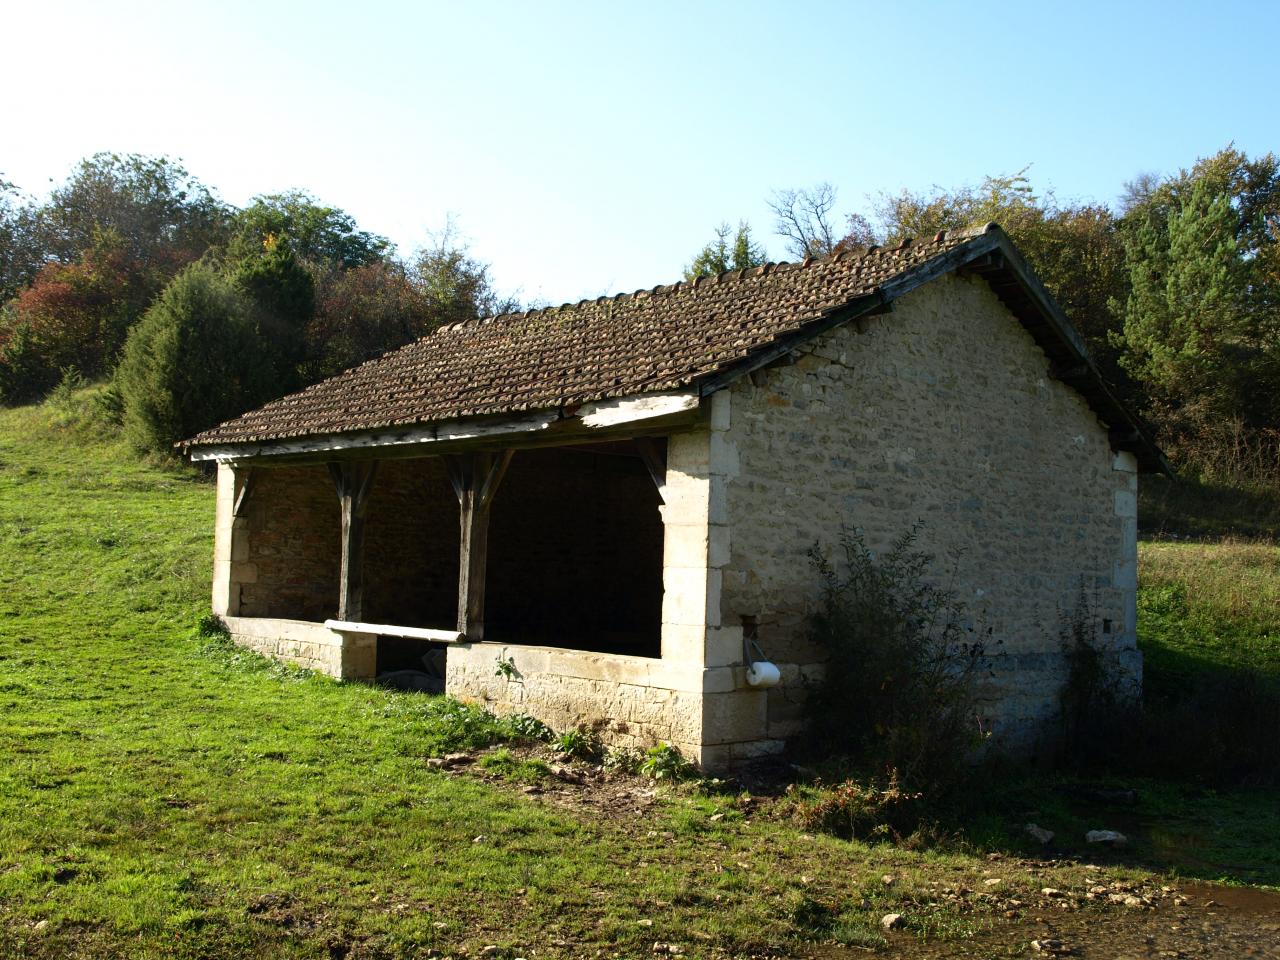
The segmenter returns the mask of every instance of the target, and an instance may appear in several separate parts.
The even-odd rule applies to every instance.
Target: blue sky
[[[1124,181],[1141,171],[1169,172],[1232,142],[1252,155],[1280,148],[1274,41],[1280,33],[1280,2],[999,4],[955,3],[487,3],[27,2],[6,8],[0,174],[37,196],[65,177],[77,159],[99,150],[169,154],[234,204],[259,193],[304,187],[411,252],[453,213],[477,256],[492,263],[500,287],[554,303],[673,281],[720,221],[748,219],[775,259],[786,256],[765,203],[773,189],[831,181],[840,190],[841,210],[861,209],[880,191],[954,186],[1030,166],[1034,183],[1063,197],[1113,202]]]

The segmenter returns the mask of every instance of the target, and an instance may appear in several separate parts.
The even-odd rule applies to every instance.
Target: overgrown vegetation
[[[1083,600],[1063,631],[1072,671],[1063,692],[1064,757],[1072,768],[1094,773],[1135,774],[1219,786],[1280,783],[1280,636],[1275,609],[1280,557],[1270,545],[1198,545],[1150,544],[1143,550],[1143,588],[1139,595],[1140,637],[1146,658],[1146,680],[1140,701],[1116,679]],[[1195,601],[1188,595],[1191,584],[1197,589]]]
[[[953,591],[934,582],[933,557],[915,548],[918,527],[903,535],[878,557],[868,547],[860,531],[842,530],[838,563],[815,551],[810,555],[823,581],[821,603],[809,626],[812,639],[826,654],[824,682],[811,691],[806,704],[812,717],[811,749],[818,754],[855,757],[881,784],[900,782],[909,789],[942,794],[961,783],[984,734],[972,687],[984,659],[986,630],[974,622]]]

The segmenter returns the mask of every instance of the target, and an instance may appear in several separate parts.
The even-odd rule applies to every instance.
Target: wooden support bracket
[[[663,488],[666,482],[666,465],[664,459],[659,455],[657,447],[651,437],[636,438],[633,442],[651,477],[657,489],[659,501],[665,503],[663,495]]]
[[[245,516],[246,505],[256,478],[254,468],[249,467],[236,471],[235,477],[238,487],[235,497],[233,509],[233,517],[239,518]]]
[[[369,494],[377,468],[377,461],[344,461],[328,463],[328,467],[339,499],[341,514],[341,562],[340,567],[338,621],[361,621],[363,613],[363,556],[364,524]]]

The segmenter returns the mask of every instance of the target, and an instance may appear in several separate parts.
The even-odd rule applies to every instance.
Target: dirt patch
[[[823,942],[793,947],[781,945],[739,956],[800,957],[827,960],[874,955],[930,960],[950,958],[1038,958],[1057,956],[1118,960],[1157,958],[1257,958],[1280,960],[1280,894],[1262,890],[1149,878],[1141,882],[1112,876],[1111,864],[1082,866],[1078,861],[1034,860],[992,854],[986,870],[963,883],[931,882],[900,905],[909,929],[883,931],[886,945],[875,950]],[[516,784],[478,763],[461,763],[448,769],[457,774],[477,777],[597,822],[610,823],[629,831],[652,826],[654,809],[663,802],[652,780],[614,772],[533,746],[511,749],[517,758],[544,760],[551,773],[536,783]],[[939,909],[973,920],[971,934],[960,939],[934,938],[909,928],[913,919]],[[733,801],[744,814],[769,816],[771,795],[780,793],[778,777],[767,771],[748,784],[758,795],[742,794]],[[730,956],[725,951],[713,951],[707,956]],[[693,944],[690,955],[703,955]]]

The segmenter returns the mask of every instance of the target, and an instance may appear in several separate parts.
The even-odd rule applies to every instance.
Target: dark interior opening
[[[487,640],[659,657],[664,533],[656,484],[634,441],[517,451],[491,505],[484,633]],[[457,622],[459,507],[441,457],[380,462],[366,510],[362,621],[453,630]],[[249,559],[255,566],[258,580],[243,587],[242,614],[321,621],[337,615],[339,546],[339,501],[323,464],[263,470],[250,501]],[[378,646],[379,673],[419,669],[432,644],[382,636]],[[665,458],[665,439],[650,445],[659,463]]]
[[[660,657],[663,543],[664,533],[656,484],[632,442],[520,451],[514,457],[494,501],[490,518],[488,574],[486,592],[486,639],[639,656]],[[658,456],[665,457],[665,440],[654,441]]]
[[[402,689],[434,693],[443,693],[445,689],[447,646],[441,643],[393,636],[378,636],[376,643],[376,674],[378,682]]]

